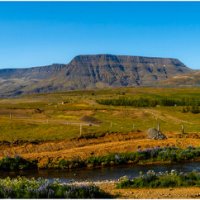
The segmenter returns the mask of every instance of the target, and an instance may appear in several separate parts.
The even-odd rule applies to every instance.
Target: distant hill
[[[160,82],[160,86],[161,85],[165,86],[164,85],[176,87],[187,86],[191,87],[192,86],[200,86],[200,71],[195,71],[185,74],[179,74],[168,79]]]
[[[120,56],[105,54],[99,55],[83,55],[77,56],[68,64],[54,64],[46,66],[37,67],[22,69],[0,69],[0,97],[5,97],[14,96],[22,94],[37,93],[72,90],[79,89],[89,89],[94,88],[115,87],[138,86],[155,86],[161,81],[168,80],[174,76],[182,75],[193,72],[193,70],[184,65],[182,62],[177,59],[135,56]]]

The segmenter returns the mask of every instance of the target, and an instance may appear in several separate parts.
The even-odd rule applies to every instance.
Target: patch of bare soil
[[[149,189],[116,189],[114,183],[101,183],[97,185],[99,185],[101,189],[112,194],[113,195],[119,198],[123,198],[128,199],[128,198],[141,199],[188,199],[195,198],[199,199],[200,197],[200,187],[195,187],[173,188],[169,188]]]

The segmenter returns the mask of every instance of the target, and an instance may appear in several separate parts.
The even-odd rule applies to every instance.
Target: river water
[[[129,165],[110,167],[99,168],[93,169],[59,170],[31,170],[15,172],[10,172],[0,171],[0,178],[4,178],[8,176],[10,177],[23,176],[31,178],[29,177],[34,177],[36,178],[41,177],[46,178],[51,180],[55,178],[59,178],[60,180],[65,182],[76,181],[101,181],[110,180],[114,181],[125,175],[131,178],[138,176],[140,171],[144,172],[144,173],[148,171],[149,170],[153,170],[156,172],[161,172],[170,171],[173,169],[178,170],[176,171],[189,172],[195,170],[200,172],[200,162],[186,162],[188,163],[169,164],[163,165],[159,165],[133,166]]]

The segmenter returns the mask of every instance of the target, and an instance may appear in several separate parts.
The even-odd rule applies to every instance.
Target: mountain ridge
[[[76,56],[67,64],[55,64],[28,68],[6,69],[0,69],[0,97],[15,96],[21,94],[25,94],[46,92],[61,91],[81,89],[86,89],[110,87],[142,86],[154,86],[159,82],[180,74],[190,73],[194,71],[189,68],[179,60],[175,58],[146,57],[142,56],[129,56],[123,55],[101,54],[97,54],[93,55],[80,55]]]

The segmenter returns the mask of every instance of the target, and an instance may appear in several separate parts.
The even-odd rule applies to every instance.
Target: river
[[[153,170],[156,172],[161,172],[170,171],[173,169],[178,170],[176,171],[189,172],[195,170],[200,172],[200,162],[188,162],[186,163],[170,164],[160,165],[156,164],[158,165],[135,166],[127,165],[111,167],[98,168],[94,169],[90,169],[58,170],[31,170],[15,172],[10,172],[0,171],[0,178],[4,178],[8,176],[11,177],[23,176],[28,177],[34,177],[36,178],[41,177],[46,178],[51,180],[55,178],[59,178],[60,180],[65,182],[76,181],[106,181],[104,180],[114,181],[125,175],[131,178],[138,176],[140,171],[144,172],[144,173],[148,171],[149,170]]]

